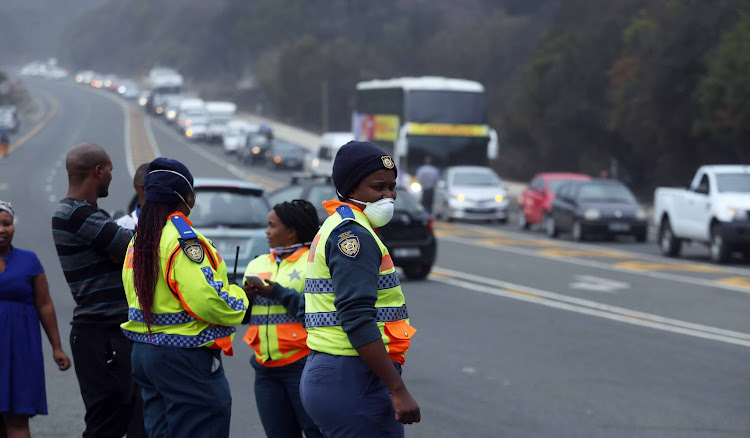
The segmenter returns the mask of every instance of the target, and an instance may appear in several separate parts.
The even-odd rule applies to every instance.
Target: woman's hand
[[[252,293],[252,296],[260,295],[264,297],[269,296],[273,287],[275,283],[270,280],[264,280],[265,284],[261,286],[254,283],[246,282],[243,284],[243,288],[248,295],[249,299]]]
[[[57,348],[53,350],[53,357],[55,362],[60,370],[64,371],[70,368],[71,362],[69,358],[65,352],[61,348]]]
[[[392,394],[392,401],[396,414],[396,420],[404,424],[410,424],[421,421],[421,414],[420,409],[417,403],[404,386],[403,388],[393,393]]]

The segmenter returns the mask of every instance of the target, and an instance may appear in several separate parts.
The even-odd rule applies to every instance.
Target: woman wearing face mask
[[[47,409],[40,327],[40,321],[53,348],[53,359],[61,371],[67,370],[71,364],[70,359],[62,349],[54,306],[49,294],[49,288],[44,270],[38,258],[33,252],[12,246],[15,229],[13,208],[9,202],[0,201],[0,344],[4,345],[0,358],[0,437],[29,437],[29,417],[39,414],[47,415]]]
[[[232,356],[232,341],[235,331],[234,327],[243,320],[249,302],[242,288],[228,283],[226,263],[204,236],[193,229],[187,216],[194,205],[193,177],[185,166],[178,161],[159,157],[150,163],[144,181],[146,202],[142,209],[133,239],[128,247],[122,275],[129,308],[128,321],[122,324],[123,333],[134,342],[131,358],[133,378],[141,387],[144,406],[144,423],[150,438],[199,436],[229,437],[231,412],[231,394],[222,363],[221,352]]]
[[[416,330],[409,325],[407,310],[397,274],[389,253],[373,229],[388,224],[393,214],[393,205],[396,195],[396,169],[392,160],[382,149],[372,143],[351,141],[340,148],[333,163],[333,181],[341,201],[327,201],[324,205],[330,215],[321,227],[310,249],[305,290],[305,325],[308,331],[307,345],[311,350],[301,381],[301,393],[304,406],[326,437],[404,437],[404,425],[420,421],[420,408],[407,390],[400,374],[411,339]]]
[[[314,205],[301,199],[275,205],[269,213],[266,232],[270,253],[258,257],[249,263],[245,273],[246,277],[256,275],[267,282],[263,285],[246,280],[244,287],[249,297],[253,297],[250,324],[244,339],[255,352],[250,362],[255,371],[255,394],[257,407],[266,435],[270,438],[293,438],[302,437],[302,431],[307,438],[323,437],[318,428],[303,408],[299,393],[299,383],[309,350],[306,344],[307,334],[303,325],[305,272],[310,245],[319,227],[317,214]]]

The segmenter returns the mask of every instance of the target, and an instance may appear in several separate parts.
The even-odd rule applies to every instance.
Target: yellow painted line
[[[6,183],[0,183],[0,190],[7,190],[8,188],[8,184]]]
[[[546,249],[538,250],[537,253],[544,255],[563,258],[568,257],[578,257],[582,256],[604,258],[624,258],[622,253],[598,250],[591,250],[572,248],[550,248]]]
[[[720,273],[727,272],[722,269],[705,265],[691,264],[677,264],[653,262],[638,260],[632,260],[613,264],[614,267],[634,271],[644,272],[665,271],[690,272],[699,273]]]
[[[41,121],[30,131],[13,144],[10,147],[9,152],[12,152],[21,146],[25,143],[31,138],[49,122],[56,113],[58,109],[58,105],[57,101],[45,92],[40,93],[45,94],[51,105],[51,109],[42,121]]]
[[[503,288],[502,290],[509,293],[525,296],[533,298],[539,298],[537,299],[543,298],[538,294],[537,294],[520,290],[516,289],[508,288]]]
[[[750,278],[746,277],[727,277],[725,278],[717,279],[716,282],[721,284],[725,284],[735,286],[742,287],[750,289]]]

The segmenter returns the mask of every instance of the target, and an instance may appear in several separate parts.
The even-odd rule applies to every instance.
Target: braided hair
[[[296,231],[298,237],[303,245],[310,245],[316,234],[319,228],[319,222],[317,212],[313,204],[305,200],[296,199],[290,202],[284,202],[274,205],[273,210],[285,226]]]

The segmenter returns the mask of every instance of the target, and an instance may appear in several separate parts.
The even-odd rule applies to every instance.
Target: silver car
[[[230,179],[194,178],[194,187],[197,202],[189,216],[194,228],[210,239],[225,261],[230,276],[234,270],[235,256],[239,245],[239,253],[237,259],[237,272],[241,275],[250,261],[256,257],[269,251],[265,233],[270,206],[263,190],[260,186],[242,180]],[[131,202],[128,212],[133,211],[137,202],[137,196]]]
[[[442,180],[438,183],[434,200],[434,215],[440,220],[481,220],[507,222],[509,201],[507,195],[506,186],[497,174],[491,168],[483,166],[455,166],[445,169]]]

